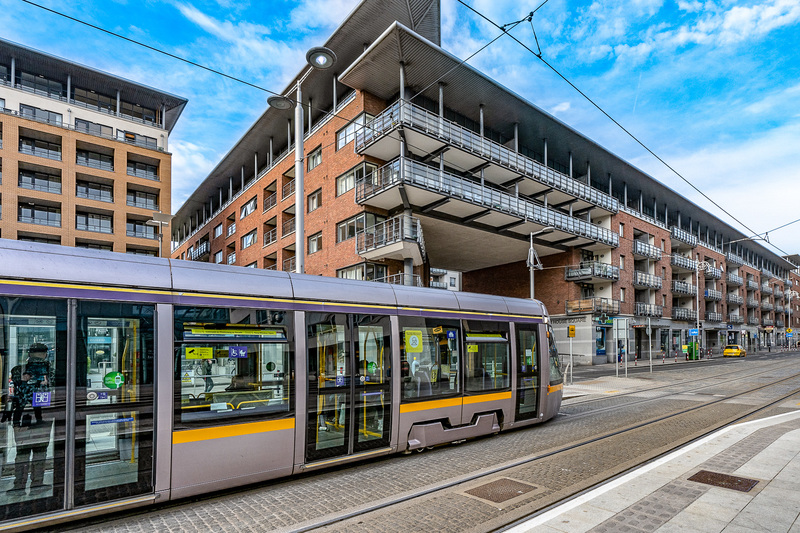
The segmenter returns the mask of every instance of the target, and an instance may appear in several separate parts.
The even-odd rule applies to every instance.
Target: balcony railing
[[[233,223],[228,226],[226,234],[226,238],[232,236],[236,231],[236,225],[237,224]]]
[[[715,267],[709,266],[704,269],[705,275],[705,279],[711,279],[720,280],[722,277],[722,270]]]
[[[767,279],[771,279],[777,277],[771,271],[767,269],[762,267],[761,269],[761,273],[762,277],[766,277]]]
[[[443,276],[447,274],[448,270],[440,268],[432,267],[429,270],[430,275],[433,276]]]
[[[264,198],[263,206],[263,210],[266,211],[277,205],[277,193],[274,193]]]
[[[727,318],[727,322],[730,324],[743,324],[744,322],[744,317],[741,316],[737,314],[728,314]]]
[[[231,265],[235,264],[236,260],[236,254],[235,252],[233,253],[228,254],[227,259],[227,264],[230,265]]]
[[[49,217],[33,216],[28,216],[18,215],[18,222],[25,223],[55,227],[61,227],[61,217],[60,213],[58,214],[53,214]]]
[[[159,177],[157,172],[150,170],[139,168],[127,167],[126,173],[130,176],[151,180],[156,181],[160,181]],[[113,171],[113,165],[110,165],[111,168],[104,168],[104,169]],[[103,163],[105,165],[109,164]]]
[[[687,244],[693,248],[697,246],[698,242],[698,237],[676,226],[671,226],[671,238]]]
[[[731,293],[726,294],[726,302],[730,304],[741,305],[744,303],[744,299],[742,296]]]
[[[697,267],[697,261],[691,259],[681,255],[673,254],[670,259],[670,263],[672,266],[681,268],[687,270],[696,271]]]
[[[643,241],[634,240],[632,254],[640,256],[649,258],[655,260],[660,260],[662,256],[662,252],[660,248]]]
[[[296,219],[294,218],[283,221],[282,230],[282,238],[292,234],[296,231]]]
[[[784,285],[786,288],[790,288],[794,285],[791,279],[787,278],[784,279],[783,280]]]
[[[730,272],[726,272],[726,282],[728,285],[741,286],[745,283],[742,277],[737,275]]]
[[[783,314],[784,313],[787,311],[787,308],[782,305],[778,304],[776,304],[775,307],[775,312]]]
[[[760,287],[758,283],[754,280],[748,279],[746,282],[747,289],[750,290],[758,290]]]
[[[781,289],[775,288],[774,291],[774,295],[776,299],[783,299],[785,294]]]
[[[770,295],[773,294],[773,290],[771,286],[768,284],[762,284],[760,287],[760,291],[764,294]]]
[[[569,315],[590,313],[595,314],[615,315],[620,313],[620,301],[603,298],[588,298],[590,299],[572,300],[565,301],[566,307],[566,314]]]
[[[381,113],[365,127],[356,132],[355,143],[355,150],[359,151],[375,140],[397,127],[403,125],[419,130],[485,159],[493,162],[524,176],[537,180],[553,188],[615,213],[619,211],[619,203],[617,199],[504,146],[423,108],[407,102],[397,102]]]
[[[672,280],[672,291],[673,293],[689,295],[693,295],[697,292],[697,288],[693,285],[689,283],[677,280]]]
[[[750,316],[752,317],[748,317],[747,323],[750,325],[759,325],[760,323],[759,318],[755,316]]]
[[[645,303],[639,302],[635,302],[634,314],[636,316],[663,317],[663,306],[659,305]]]
[[[439,281],[437,281],[429,280],[429,285],[427,285],[431,288],[443,289],[447,289],[448,288],[447,283]]]
[[[589,239],[601,243],[616,247],[619,242],[619,236],[616,232],[539,205],[531,201],[487,186],[483,187],[478,183],[405,158],[401,157],[378,169],[373,173],[356,182],[356,201],[363,204],[369,197],[401,184],[408,184],[497,211],[505,213]]]
[[[587,262],[581,262],[578,268],[570,267],[565,267],[565,279],[568,281],[582,281],[594,278],[600,278],[615,281],[619,279],[619,267],[605,263],[595,261]]]
[[[296,258],[297,257],[293,256],[283,261],[283,266],[282,270],[285,272],[295,272],[296,268]]]
[[[276,227],[264,233],[264,240],[263,245],[266,246],[271,244],[277,241],[277,227]]]
[[[785,321],[782,319],[776,319],[775,322],[776,327],[784,327],[785,325]]]
[[[61,161],[62,157],[61,151],[48,149],[25,145],[21,145],[19,148],[19,152],[23,154],[46,158],[53,160]]]
[[[79,154],[76,158],[76,164],[82,166],[113,172],[114,170],[113,162],[103,161],[86,157],[81,157]]]
[[[286,183],[282,188],[282,200],[285,199],[294,194],[295,190],[295,182],[293,178],[292,180]]]
[[[714,301],[722,301],[722,292],[717,290],[711,289],[706,289],[704,296],[705,300]]]
[[[727,252],[726,255],[726,262],[741,266],[744,265],[744,259],[737,255],[731,252]]]
[[[760,302],[757,300],[752,298],[748,298],[746,304],[748,308],[757,308],[760,306]]]
[[[422,287],[421,277],[419,275],[398,273],[384,277],[371,280],[369,281],[401,285],[411,285],[413,286]],[[406,281],[410,281],[410,283],[406,283]]]
[[[661,289],[662,287],[663,281],[661,277],[651,274],[639,271],[634,271],[633,282],[634,286],[650,288],[655,289]]]
[[[76,222],[76,229],[82,231],[94,232],[98,233],[111,234],[113,233],[113,228],[109,225],[104,225],[97,223],[88,223]]]
[[[192,251],[191,260],[196,261],[201,260],[201,259],[210,255],[210,245],[209,241],[203,241],[198,244]]]
[[[709,322],[722,322],[724,317],[722,313],[712,312],[706,312],[705,315],[705,320]]]
[[[693,321],[697,320],[697,314],[696,310],[686,308],[672,307],[672,317],[674,320]]]
[[[768,302],[762,302],[760,308],[764,311],[771,311],[774,309],[774,305],[772,303]]]
[[[130,229],[126,231],[126,236],[131,237],[137,238],[152,239],[158,239],[158,234],[154,230],[146,229]]]
[[[416,243],[424,257],[425,249],[420,222],[418,218],[407,215],[399,215],[362,230],[356,233],[356,253],[362,255],[370,251],[404,241],[408,241]]]
[[[769,318],[762,318],[761,322],[763,326],[774,326],[774,320]]]

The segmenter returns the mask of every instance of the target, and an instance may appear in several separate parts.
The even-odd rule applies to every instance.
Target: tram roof
[[[289,299],[299,301],[353,305],[397,307],[413,311],[436,310],[538,316],[545,312],[541,302],[490,295],[442,290],[283,272],[145,256],[4,239],[0,239],[0,258],[3,278],[46,282],[88,284],[111,287],[174,291],[180,293],[197,293],[223,296]]]

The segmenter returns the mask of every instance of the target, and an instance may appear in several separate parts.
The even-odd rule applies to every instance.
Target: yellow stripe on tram
[[[463,398],[463,402],[465,405],[470,404],[480,403],[492,401],[504,400],[511,399],[511,391],[497,393],[474,396],[467,396]]]
[[[400,413],[407,413],[433,409],[448,407],[462,406],[462,398],[453,398],[451,399],[446,399],[414,403],[404,404],[400,405]]]
[[[224,438],[237,436],[241,436],[280,430],[294,429],[295,425],[295,419],[291,418],[272,421],[250,423],[182,431],[177,431],[173,432],[173,444],[179,444]]]

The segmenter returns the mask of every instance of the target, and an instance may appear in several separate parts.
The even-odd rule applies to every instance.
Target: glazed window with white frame
[[[336,195],[337,197],[353,189],[358,181],[362,180],[373,173],[377,170],[377,166],[369,163],[362,163],[337,178],[336,183]]]
[[[364,127],[366,123],[370,122],[374,117],[367,113],[362,113],[346,126],[337,132],[337,150],[339,150],[355,139],[356,133]]]
[[[252,231],[241,237],[241,249],[247,248],[255,243],[257,239],[257,230],[253,229]]]
[[[307,158],[307,170],[309,172],[315,168],[321,163],[322,157],[322,146],[310,152]]]
[[[220,237],[222,235],[223,231],[223,226],[222,224],[218,224],[214,229],[214,238]]]
[[[244,204],[241,209],[240,219],[244,219],[248,215],[252,213],[256,210],[257,201],[257,197],[254,197]]]
[[[322,233],[320,232],[309,237],[308,238],[308,243],[307,247],[308,251],[308,254],[312,254],[322,250]]]

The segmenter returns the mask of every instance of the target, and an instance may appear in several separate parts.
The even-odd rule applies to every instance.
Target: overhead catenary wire
[[[759,234],[755,231],[724,208],[696,186],[662,158],[640,140],[594,101],[539,54],[535,52],[524,43],[509,33],[504,31],[510,37],[542,62],[583,97],[624,132],[638,144],[698,193],[728,216],[753,234]],[[503,28],[483,14],[472,7],[463,0],[456,0],[461,4],[497,28],[502,30]],[[775,244],[769,243],[773,247],[785,255],[789,254]]]

